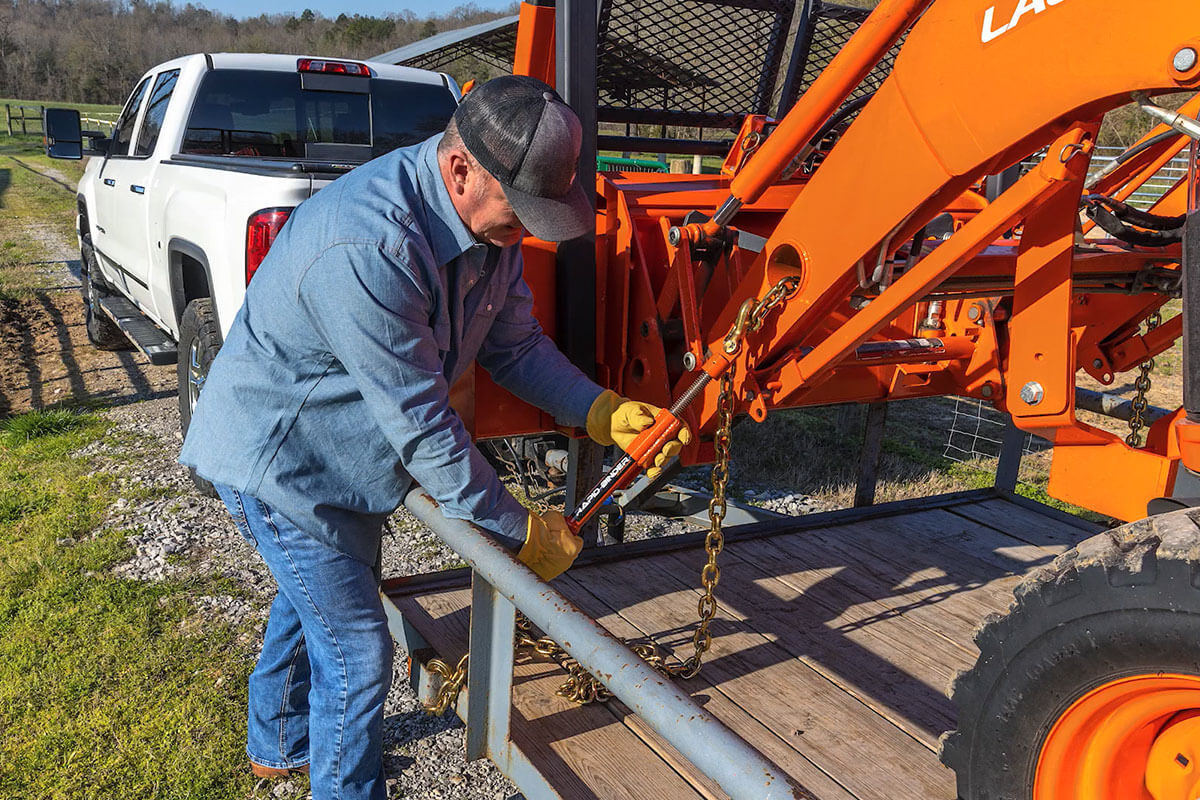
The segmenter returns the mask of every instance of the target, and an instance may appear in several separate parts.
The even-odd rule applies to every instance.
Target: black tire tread
[[[108,289],[99,271],[96,257],[89,239],[85,238],[81,247],[82,270],[81,291],[83,297],[85,317],[85,328],[89,341],[98,349],[108,351],[116,351],[132,349],[133,345],[125,334],[106,313],[93,311],[92,302],[92,293],[102,297],[108,295]]]
[[[179,414],[182,435],[186,437],[191,419],[187,388],[187,379],[190,355],[190,342],[193,336],[199,338],[203,349],[210,351],[215,355],[222,343],[220,331],[210,298],[198,298],[188,304],[180,320],[179,333],[179,357],[177,369]],[[198,492],[203,496],[216,498],[217,494],[211,483],[198,475],[195,470],[189,467],[189,473]]]

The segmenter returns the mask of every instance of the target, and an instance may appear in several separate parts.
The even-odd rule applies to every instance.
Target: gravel
[[[170,397],[116,407],[104,412],[115,426],[103,440],[87,447],[81,454],[95,457],[103,469],[115,476],[118,497],[103,523],[103,528],[126,530],[135,554],[112,571],[129,579],[153,581],[197,575],[220,575],[238,585],[241,597],[226,593],[194,598],[201,619],[242,626],[248,637],[260,642],[274,588],[273,579],[253,548],[240,537],[220,502],[196,494],[186,470],[173,461],[181,444],[176,398]],[[404,673],[404,658],[398,658],[392,689],[385,706],[384,738],[389,797],[447,800],[504,800],[521,795],[490,761],[465,762],[463,724],[452,715],[439,718],[424,713]],[[383,573],[387,577],[425,573],[462,565],[461,559],[403,509],[388,521],[393,534],[384,538]],[[749,504],[784,514],[801,514],[819,510],[807,496],[761,487],[746,489],[744,480],[735,494]],[[698,524],[633,513],[626,518],[626,539],[640,539],[695,530]],[[298,800],[308,797],[306,778],[259,783],[250,797]],[[703,491],[708,470],[692,469],[681,476],[680,484]]]

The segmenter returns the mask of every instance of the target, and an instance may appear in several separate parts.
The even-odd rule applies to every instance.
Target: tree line
[[[34,100],[122,104],[138,78],[153,65],[183,55],[199,52],[260,52],[301,53],[364,59],[438,33],[483,22],[516,12],[516,3],[507,11],[484,11],[472,5],[459,6],[443,14],[419,18],[408,10],[380,17],[341,14],[332,20],[309,9],[294,15],[265,15],[241,20],[188,3],[183,6],[140,0],[0,0],[0,97]]]

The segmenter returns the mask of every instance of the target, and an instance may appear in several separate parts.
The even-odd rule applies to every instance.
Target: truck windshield
[[[455,109],[455,98],[446,86],[375,78],[348,78],[340,85],[358,91],[338,91],[338,84],[323,83],[319,89],[303,87],[300,73],[228,69],[217,69],[205,74],[192,108],[181,149],[181,153],[256,157],[309,158],[335,157],[339,160],[365,161],[397,148],[417,143],[442,130]]]

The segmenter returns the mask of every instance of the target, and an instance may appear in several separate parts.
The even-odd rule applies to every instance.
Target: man
[[[592,230],[594,216],[574,175],[581,138],[580,121],[548,86],[531,78],[505,75],[474,90],[462,101],[444,135],[386,155],[339,179],[296,209],[253,279],[195,410],[179,460],[213,483],[243,536],[255,545],[278,583],[258,664],[250,679],[247,751],[255,774],[270,777],[308,770],[315,798],[383,798],[381,716],[391,677],[392,646],[377,588],[381,526],[415,480],[431,493],[447,516],[471,520],[519,552],[518,556],[547,581],[569,567],[582,546],[558,512],[530,513],[508,494],[449,406],[448,387],[477,359],[500,385],[549,412],[562,425],[584,426],[599,443],[626,445],[651,422],[657,408],[622,399],[588,380],[545,337],[531,314],[532,298],[521,274],[519,244],[526,230],[547,241],[568,240]],[[673,441],[658,461],[659,467],[682,446]]]

